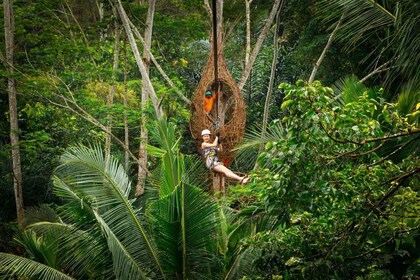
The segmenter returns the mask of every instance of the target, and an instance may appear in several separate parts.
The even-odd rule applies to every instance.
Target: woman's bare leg
[[[245,176],[243,177],[237,175],[229,169],[223,165],[218,165],[213,168],[214,172],[215,171],[223,174],[228,178],[235,180],[236,180],[239,182],[247,183],[249,179],[247,176],[245,179]]]

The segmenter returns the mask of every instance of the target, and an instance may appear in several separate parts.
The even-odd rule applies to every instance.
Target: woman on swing
[[[222,164],[224,163],[219,162],[217,154],[218,154],[220,141],[219,140],[219,133],[216,133],[216,136],[213,142],[211,142],[210,131],[207,129],[203,129],[202,134],[203,142],[201,146],[203,154],[205,158],[207,168],[208,168],[212,171],[224,174],[227,178],[235,180],[242,184],[248,183],[249,179],[248,175],[242,176],[242,177],[237,175],[229,169]]]

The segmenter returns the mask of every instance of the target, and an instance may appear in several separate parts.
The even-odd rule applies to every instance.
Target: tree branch
[[[404,233],[407,233],[420,229],[420,226],[416,226],[418,227],[411,228],[397,233],[393,236],[384,242],[375,247],[370,250],[355,256],[349,257],[346,259],[354,259],[365,256],[377,250],[386,245],[392,241],[400,235]]]
[[[358,154],[354,153],[359,150],[364,146],[362,145],[360,145],[355,149],[354,150],[343,153],[333,153],[336,154],[336,157],[331,158],[327,158],[330,160],[339,158],[347,156],[350,157],[357,157],[369,154],[377,150],[381,147],[383,146],[384,142],[382,142],[382,143],[372,149],[368,151]]]
[[[383,137],[374,138],[366,139],[360,142],[352,141],[354,140],[342,139],[338,139],[333,137],[326,129],[321,122],[319,124],[328,137],[335,142],[342,143],[350,143],[358,145],[364,145],[367,143],[375,142],[380,141],[388,141],[395,138],[411,135],[415,134],[420,133],[420,127],[416,127],[412,129],[402,132],[387,136]]]
[[[212,9],[211,8],[208,0],[204,0],[205,7],[209,17],[211,17],[212,13]]]
[[[124,26],[128,39],[139,69],[141,74],[145,79],[146,83],[142,85],[144,86],[149,93],[158,119],[162,118],[163,112],[160,106],[159,108],[159,103],[157,97],[150,79],[143,61],[140,56],[140,54],[132,31],[129,24],[129,20],[127,15],[123,7],[122,8],[121,0],[117,0],[117,9]]]
[[[91,115],[88,113],[82,108],[74,102],[67,98],[61,95],[57,94],[54,94],[57,96],[61,98],[65,101],[65,105],[55,102],[47,98],[46,99],[50,103],[58,107],[66,109],[70,111],[89,122],[99,128],[106,133],[112,137],[129,155],[135,162],[138,162],[138,159],[136,157],[122,141]],[[75,109],[68,105],[68,102],[75,106],[78,110]],[[151,173],[147,170],[144,170],[149,174]],[[80,110],[81,112],[77,111]]]
[[[363,78],[358,81],[361,83],[362,83],[372,76],[379,73],[389,70],[391,68],[384,68],[392,62],[390,61],[387,62],[379,66],[370,73]]]
[[[94,125],[112,137],[130,156],[135,162],[138,162],[138,158],[129,150],[129,147],[110,131],[109,131],[107,127],[103,125],[90,114],[85,110],[77,104],[71,91],[67,84],[66,84],[58,77],[53,76],[52,78],[58,79],[66,88],[70,95],[72,99],[69,98],[60,94],[54,93],[53,94],[64,101],[64,105],[53,101],[50,99],[43,97],[46,99],[52,104],[58,107],[64,108],[72,112]],[[52,83],[57,89],[57,87],[54,81]],[[69,105],[69,103],[76,108],[75,109]],[[145,170],[149,175],[149,172],[146,168]]]
[[[327,51],[329,48],[337,31],[343,20],[345,16],[345,13],[343,13],[343,14],[339,20],[335,28],[330,35],[326,45],[325,46],[318,60],[315,64],[312,72],[308,81],[308,84],[311,84],[313,81],[317,72],[317,71],[325,56]]]
[[[137,38],[138,38],[144,47],[144,49],[149,55],[154,64],[157,68],[159,72],[173,89],[174,89],[181,99],[189,105],[191,105],[191,101],[186,97],[183,95],[181,91],[177,88],[173,82],[167,75],[162,68],[155,58],[151,51],[149,47],[145,45],[145,42],[143,38],[138,30],[133,23],[129,20],[128,19],[129,24]]]
[[[411,176],[415,174],[420,172],[420,166],[419,166],[404,174],[397,177],[395,177],[389,180],[385,183],[383,184],[389,184],[393,182],[395,182],[399,183],[386,194],[384,196],[376,205],[371,208],[371,209],[376,208],[380,208],[380,207],[383,203],[386,200],[396,192],[402,185],[401,183],[406,179]]]
[[[382,158],[380,161],[373,163],[367,166],[370,167],[376,165],[384,161],[390,157],[391,156],[395,154],[403,148],[413,142],[419,139],[420,139],[419,135],[418,137],[416,137],[400,146],[400,147],[391,153],[387,155],[388,156]]]

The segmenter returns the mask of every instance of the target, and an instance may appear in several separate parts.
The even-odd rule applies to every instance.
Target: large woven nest
[[[202,141],[201,132],[204,129],[209,129],[214,137],[216,130],[220,132],[223,150],[218,157],[229,164],[233,159],[235,155],[231,150],[242,141],[244,133],[246,117],[245,107],[242,96],[238,86],[229,72],[220,47],[218,58],[218,81],[223,83],[222,91],[219,94],[219,102],[215,102],[212,110],[209,114],[212,119],[217,123],[217,127],[207,115],[203,107],[205,95],[204,94],[207,89],[213,86],[215,82],[214,63],[214,48],[211,49],[208,60],[200,81],[194,93],[194,97],[192,101],[191,112],[190,128],[192,135],[195,140],[198,151],[201,152],[201,145]]]

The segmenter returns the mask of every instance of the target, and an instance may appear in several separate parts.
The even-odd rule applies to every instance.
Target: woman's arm
[[[202,144],[202,148],[204,148],[217,147],[218,145],[218,137],[216,136],[214,141],[212,142],[214,143],[207,143],[203,142]]]

